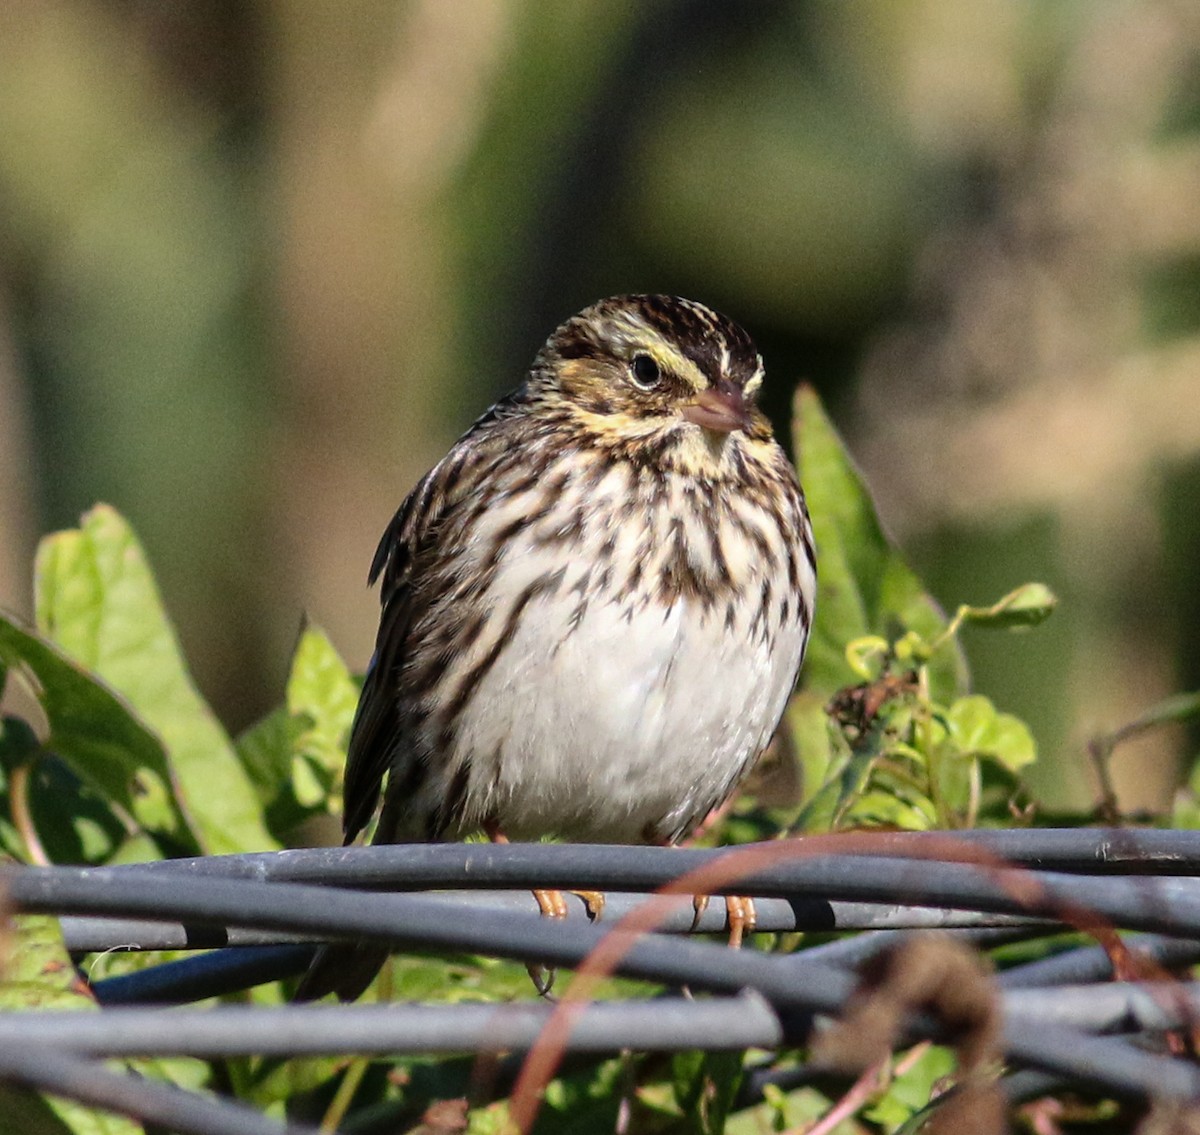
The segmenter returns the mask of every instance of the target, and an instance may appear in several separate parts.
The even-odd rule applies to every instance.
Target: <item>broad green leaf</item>
[[[29,802],[35,828],[49,860],[56,863],[109,863],[116,852],[130,837],[130,823],[123,821],[109,802],[91,786],[82,780],[66,762],[56,756],[48,756],[32,765],[29,781]],[[152,849],[150,857],[161,858],[162,850],[155,842],[155,837],[138,828],[133,828]],[[171,822],[171,801],[165,790],[161,795],[167,822]]]
[[[269,807],[286,786],[289,766],[306,723],[291,717],[285,706],[280,706],[252,725],[239,735],[235,744],[236,751],[254,786],[264,807]]]
[[[936,818],[932,813],[931,805],[926,801],[907,800],[897,792],[878,789],[871,789],[854,799],[851,807],[846,814],[847,826],[855,828],[878,828],[920,831],[929,830],[936,826]]]
[[[38,627],[76,661],[92,670],[123,695],[163,741],[180,796],[201,848],[210,854],[269,849],[277,846],[262,822],[255,793],[229,739],[192,682],[141,547],[129,526],[112,508],[100,504],[84,515],[80,529],[60,532],[41,541],[34,574]]]
[[[277,839],[282,839],[313,813],[314,809],[301,803],[297,797],[293,774],[293,762],[297,760],[301,737],[310,724],[307,716],[291,716],[285,706],[280,706],[242,733],[236,740],[236,751],[254,786],[268,827]]]
[[[16,939],[7,952],[5,966],[0,973],[0,1011],[47,1010],[95,1012],[98,1006],[77,974],[64,947],[57,920],[48,916],[25,915],[12,918],[9,931]],[[64,1128],[74,1135],[136,1135],[142,1128],[126,1118],[95,1111],[59,1097],[46,1097],[45,1104],[60,1126],[52,1126],[40,1110],[27,1102],[22,1108],[38,1117],[39,1125],[28,1129],[34,1132],[57,1132]],[[26,1129],[1,1127],[5,1131]],[[0,1120],[8,1119],[7,1112]]]
[[[837,830],[853,804],[866,789],[873,769],[882,752],[881,736],[875,730],[857,745],[853,752],[841,755],[832,762],[827,780],[806,803],[795,825],[797,831],[820,832]]]
[[[824,784],[829,776],[834,757],[830,733],[830,727],[823,700],[808,689],[801,689],[792,699],[786,711],[785,724],[789,731],[796,756],[802,767],[804,796],[806,801]]]
[[[842,783],[838,777],[831,777],[808,798],[791,828],[790,833],[824,833],[834,830],[838,819],[844,809]]]
[[[931,746],[928,760],[929,774],[933,787],[931,793],[937,812],[937,826],[943,828],[957,828],[963,826],[971,819],[972,793],[981,782],[979,754],[962,751],[955,742],[948,737]]]
[[[135,715],[128,703],[53,644],[0,613],[0,654],[11,668],[21,666],[33,679],[34,692],[47,719],[49,732],[44,747],[64,761],[83,780],[126,815],[149,830],[168,836],[186,851],[198,851],[174,797],[171,772],[161,742]]]
[[[725,1121],[742,1078],[743,1058],[741,1053],[706,1053],[684,1051],[675,1053],[672,1061],[673,1081],[676,1101],[684,1117],[687,1130],[697,1135],[721,1135],[725,1128]]]
[[[832,1101],[814,1088],[804,1087],[786,1093],[769,1081],[763,1088],[763,1101],[755,1106],[743,1109],[731,1115],[726,1126],[725,1135],[765,1135],[770,1132],[807,1131],[833,1106]],[[844,1123],[837,1130],[839,1135],[847,1127]]]
[[[810,386],[799,388],[794,405],[794,446],[799,473],[807,496],[817,547],[818,595],[814,625],[802,678],[803,686],[825,696],[856,681],[843,652],[848,641],[868,635],[880,635],[892,641],[911,629],[930,643],[940,636],[948,621],[884,533],[868,489]],[[935,699],[946,700],[966,690],[966,662],[955,640],[945,643],[929,662],[931,690]]]
[[[314,626],[307,626],[303,632],[294,655],[287,685],[287,708],[292,715],[306,715],[309,724],[300,737],[300,751],[336,775],[340,775],[345,761],[347,739],[357,704],[359,690],[348,669],[323,631]]]
[[[29,723],[19,717],[5,716],[0,719],[0,847],[19,860],[28,858],[32,849],[26,845],[26,833],[20,833],[2,817],[28,815],[33,829],[32,836],[51,863],[105,863],[129,831],[104,798],[77,776],[61,758],[46,752]],[[22,795],[22,801],[11,798],[14,792]]]
[[[73,1135],[72,1129],[55,1112],[46,1098],[18,1085],[0,1084],[0,1115],[3,1124],[0,1129],[5,1135]]]
[[[298,804],[305,810],[314,810],[323,807],[329,796],[329,782],[321,776],[322,769],[309,754],[295,754],[292,758],[290,767],[292,791]]]
[[[572,1074],[562,1074],[547,1086],[536,1126],[539,1135],[606,1135],[617,1128],[620,1102],[628,1087],[628,1077],[623,1072],[621,1059],[611,1059],[591,1068],[586,1068]]]
[[[357,703],[359,686],[321,629],[309,625],[301,635],[289,672],[286,703],[238,737],[235,747],[265,810],[269,829],[280,838],[312,815],[337,809],[341,780],[349,731]]]
[[[57,919],[43,915],[20,915],[12,918],[7,930],[16,938],[7,951],[4,966],[0,973],[0,1010],[9,1011],[32,1008],[79,1009],[97,1009],[96,1003],[75,971],[63,945]]]
[[[1024,722],[1010,714],[998,712],[989,699],[981,695],[973,695],[959,699],[951,705],[947,717],[951,738],[963,752],[993,758],[1014,772],[1036,760],[1036,743]]]
[[[509,1112],[507,1100],[500,1100],[485,1106],[471,1109],[468,1115],[468,1126],[466,1135],[512,1135],[516,1128]]]

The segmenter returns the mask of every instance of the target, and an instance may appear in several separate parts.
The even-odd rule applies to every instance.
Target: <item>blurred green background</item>
[[[782,427],[798,379],[817,384],[875,488],[884,518],[944,604],[987,603],[1028,578],[1052,584],[1064,605],[1037,636],[969,639],[978,687],[1032,724],[1042,747],[1038,786],[1056,802],[1091,800],[1085,741],[1168,693],[1200,684],[1200,8],[1186,0],[370,0],[195,0],[1,0],[0,5],[0,604],[26,614],[35,539],[103,499],[126,513],[144,539],[202,688],[234,730],[277,703],[303,614],[321,624],[357,668],[369,657],[377,606],[364,581],[377,536],[413,482],[492,398],[515,384],[545,335],[563,318],[604,293],[665,290],[701,298],[747,324],[768,358],[771,412]],[[1199,739],[1165,731],[1119,751],[1114,772],[1125,807],[1166,803]]]

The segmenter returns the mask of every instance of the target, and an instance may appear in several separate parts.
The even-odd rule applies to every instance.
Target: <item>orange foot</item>
[[[554,889],[533,889],[532,894],[543,917],[564,918],[568,916],[568,906],[562,891]],[[548,996],[552,990],[556,975],[556,969],[537,963],[528,963],[526,968],[539,995]],[[604,893],[595,891],[570,891],[583,901],[592,921],[599,920],[605,905]],[[490,841],[499,844],[506,844],[510,842],[498,825],[491,823],[484,826],[484,831]]]
[[[568,913],[568,907],[562,891],[535,889],[531,892],[543,916],[555,918],[565,918]],[[596,922],[601,916],[605,906],[605,897],[602,892],[594,891],[572,890],[568,893],[576,895],[582,900],[587,910],[589,919]]]
[[[745,934],[754,932],[756,925],[756,911],[753,898],[742,896],[724,896],[729,934],[729,947],[740,948]],[[694,897],[693,904],[695,913],[691,929],[694,931],[709,903],[710,897],[706,895],[699,895]]]

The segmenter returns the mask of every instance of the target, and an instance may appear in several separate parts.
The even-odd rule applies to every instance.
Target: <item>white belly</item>
[[[750,629],[750,607],[728,628],[724,605],[705,614],[696,600],[681,599],[667,609],[643,596],[633,601],[591,600],[579,620],[570,573],[556,592],[530,602],[514,634],[479,685],[465,710],[446,773],[465,764],[470,771],[466,801],[467,827],[492,817],[511,838],[528,839],[551,833],[572,839],[618,842],[677,838],[727,796],[769,741],[789,695],[803,647],[804,627],[798,618],[786,620],[770,642],[761,627]]]

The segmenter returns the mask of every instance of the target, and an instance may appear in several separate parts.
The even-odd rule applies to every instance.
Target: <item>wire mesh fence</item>
[[[570,1020],[564,1050],[583,1060],[623,1051],[806,1051],[827,1020],[842,1014],[860,981],[861,967],[913,936],[936,932],[998,956],[990,996],[1002,1019],[1003,1087],[1013,1102],[1063,1087],[1100,1096],[1152,1100],[1200,1100],[1200,1068],[1171,1037],[1200,1023],[1200,985],[1186,980],[1186,968],[1200,961],[1200,832],[1072,829],[820,837],[715,851],[579,845],[431,845],[292,851],[99,868],[0,867],[0,887],[12,910],[60,916],[65,943],[76,958],[109,950],[193,950],[194,954],[91,984],[102,1013],[43,1010],[0,1013],[0,1078],[139,1117],[182,1132],[247,1134],[295,1130],[232,1100],[171,1089],[102,1064],[108,1057],[488,1054],[517,1060],[538,1042],[557,1011],[553,1002],[332,1005],[187,1005],[303,972],[318,942],[363,938],[402,951],[467,953],[572,969],[606,948],[614,974],[654,983],[658,994],[586,1004]],[[782,950],[757,940],[740,950],[695,937],[724,931],[725,904],[712,901],[697,917],[692,893],[754,895],[759,932],[806,932],[796,949]],[[739,1098],[748,1103],[769,1089],[837,1075],[809,1059],[780,1068],[766,1056],[743,1076]],[[590,920],[581,901],[564,920],[542,918],[528,887],[603,890],[607,900],[599,921]],[[933,1011],[916,1011],[907,1017],[903,1040],[946,1039],[951,1027]],[[1003,954],[1013,942],[1044,941],[1039,957]]]

